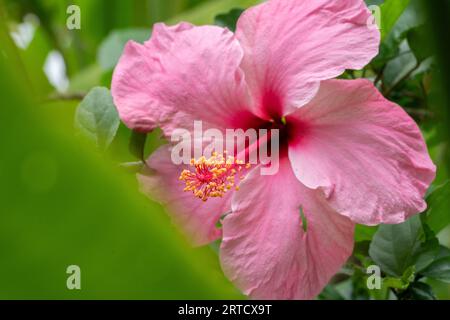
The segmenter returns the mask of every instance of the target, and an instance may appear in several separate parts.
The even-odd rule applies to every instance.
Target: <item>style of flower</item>
[[[233,182],[241,189],[223,192],[227,181],[220,182],[217,175],[209,175],[216,166],[212,158],[201,183],[213,183],[208,198],[201,184],[196,185],[194,174],[200,163],[210,159],[194,160],[193,166],[177,166],[171,162],[170,145],[161,147],[146,161],[151,170],[138,176],[143,191],[166,204],[175,221],[198,246],[221,238],[220,259],[224,272],[245,294],[258,299],[309,299],[315,297],[338,271],[352,253],[354,224],[376,225],[382,223],[399,223],[425,209],[424,194],[435,176],[435,167],[430,159],[420,130],[402,108],[384,98],[369,80],[331,80],[349,69],[361,69],[377,55],[380,38],[379,31],[368,24],[371,14],[362,0],[272,0],[246,10],[238,20],[236,34],[216,26],[196,26],[186,23],[170,26],[155,24],[151,39],[142,45],[131,41],[127,45],[113,76],[112,93],[121,118],[128,127],[146,133],[159,126],[168,138],[177,127],[192,130],[194,121],[201,120],[208,127],[223,130],[230,128],[279,128],[281,138],[278,174],[262,176],[256,165],[247,170],[246,179]],[[217,222],[227,213],[221,221],[222,227],[218,229]]]

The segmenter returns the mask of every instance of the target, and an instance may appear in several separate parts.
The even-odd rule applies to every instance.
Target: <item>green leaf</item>
[[[229,11],[229,12],[222,14],[217,15],[214,22],[215,24],[223,27],[227,27],[230,30],[234,32],[236,28],[236,24],[240,16],[244,10],[239,8],[234,8]]]
[[[4,57],[0,56],[0,93],[3,97],[0,118],[5,120],[0,127],[0,143],[7,156],[0,158],[0,200],[3,208],[0,218],[0,299],[234,299],[242,297],[223,275],[217,262],[217,256],[207,247],[194,250],[174,228],[161,206],[149,200],[137,191],[135,177],[124,173],[104,155],[100,155],[92,145],[73,136],[71,128],[64,128],[52,112],[31,101],[24,81],[16,81],[22,74],[7,69]],[[66,286],[67,276],[66,270],[69,265],[78,265],[81,269],[81,290],[68,290]]]
[[[401,278],[401,279],[404,283],[408,283],[408,284],[414,281],[415,277],[416,270],[415,266],[411,266],[405,271]]]
[[[376,70],[380,70],[387,62],[397,57],[400,53],[400,46],[405,39],[409,30],[424,23],[424,17],[420,13],[420,4],[418,0],[412,0],[394,25],[389,34],[384,37],[381,43],[379,53],[375,59],[371,63]],[[383,19],[383,12],[381,17]],[[401,53],[403,55],[406,53]]]
[[[356,242],[355,243],[353,251],[353,256],[359,260],[363,264],[361,265],[366,266],[366,258],[368,261],[367,266],[368,266],[374,263],[368,257],[367,258],[370,245],[370,241],[368,240]]]
[[[421,25],[421,26],[410,29],[407,34],[407,38],[409,46],[414,54],[417,61],[421,62],[433,55],[432,45],[429,42],[429,36],[428,38],[429,31],[426,25]]]
[[[415,269],[418,273],[431,264],[437,256],[440,248],[439,241],[432,229],[428,226],[427,221],[427,214],[421,214],[420,218],[422,226],[423,234],[421,238],[422,240],[420,246],[414,255],[415,261]]]
[[[114,138],[120,123],[120,120],[111,95],[108,89],[103,87],[95,87],[90,91],[77,108],[75,118],[75,124],[84,134],[95,142],[99,148],[104,149],[111,143]]]
[[[450,284],[450,251],[448,248],[441,246],[439,253],[434,261],[425,269],[420,273],[427,277],[435,279]]]
[[[145,161],[145,148],[147,136],[147,135],[148,134],[135,131],[132,131],[132,132],[129,143],[129,149],[132,155],[143,161]]]
[[[383,281],[383,285],[387,287],[388,288],[399,289],[403,290],[408,288],[409,284],[409,282],[405,283],[402,279],[390,277],[387,277],[382,280]]]
[[[432,278],[450,284],[450,256],[438,259],[435,261],[423,271],[421,272],[424,276]]]
[[[439,251],[439,242],[437,238],[427,241],[421,243],[418,249],[414,253],[413,257],[415,266],[417,271],[419,272],[424,269],[432,263],[437,255]]]
[[[445,257],[450,256],[450,249],[444,246],[440,245],[438,255],[437,253],[436,259],[444,258]]]
[[[182,13],[168,20],[168,24],[174,24],[180,21],[188,21],[196,25],[211,24],[214,20],[217,13],[226,12],[234,8],[245,8],[259,4],[261,0],[212,0],[210,1],[206,1],[200,4],[192,9]]]
[[[351,297],[352,300],[368,300],[370,297],[370,291],[367,286],[367,282],[366,281],[367,277],[366,273],[364,273],[357,269],[355,269],[354,273],[351,279],[352,286]]]
[[[355,228],[355,235],[354,233],[355,242],[369,241],[371,240],[378,229],[378,226],[369,226],[361,225],[357,224]]]
[[[308,222],[305,214],[304,213],[303,209],[301,206],[299,209],[299,212],[301,220],[302,228],[304,232],[307,232],[308,226]]]
[[[125,46],[127,42],[131,40],[142,43],[150,38],[151,33],[150,29],[124,29],[122,30],[115,30],[110,33],[103,41],[99,47],[97,55],[97,60],[99,64],[104,71],[108,71],[113,69],[117,64]]]
[[[95,86],[98,86],[101,81],[103,73],[102,69],[96,64],[92,64],[76,74],[70,79],[69,92],[87,92]]]
[[[414,56],[409,47],[407,41],[403,41],[399,48],[398,56],[388,62],[385,69],[384,73],[383,82],[386,87],[390,87],[397,83],[402,79],[407,76],[410,71],[417,67],[417,61]]]
[[[419,216],[415,215],[403,223],[395,225],[381,225],[374,236],[369,249],[369,254],[376,264],[378,264],[384,272],[392,276],[401,277],[410,266],[415,265],[417,270],[421,270],[432,262],[437,252],[436,242],[432,241],[422,243],[421,239],[423,235],[422,223]]]
[[[431,286],[425,283],[417,281],[417,282],[412,283],[407,290],[403,293],[398,296],[402,300],[436,300],[436,297]]]
[[[322,291],[318,297],[319,300],[345,300],[345,297],[332,285],[327,285]]]
[[[434,188],[429,194],[427,198],[427,202],[429,207],[427,211],[427,220],[429,225],[435,233],[441,232],[440,231],[450,224],[450,215],[448,209],[450,206],[450,181],[446,181],[446,182]]]
[[[377,5],[381,5],[384,1],[385,0],[365,0],[366,5],[368,6]]]
[[[387,39],[380,44],[379,52],[378,54],[371,63],[375,70],[379,70],[388,62],[393,59],[396,58],[400,51],[399,47],[401,42],[404,39],[400,37],[389,36]]]
[[[380,5],[381,13],[381,39],[383,39],[390,34],[390,33],[397,21],[400,17],[409,4],[411,0],[387,0],[382,4]]]
[[[389,288],[404,290],[408,288],[410,284],[414,281],[415,277],[415,266],[410,266],[412,267],[407,268],[403,275],[399,278],[387,277],[383,279],[383,285]]]
[[[389,297],[391,293],[390,288],[384,284],[384,281],[382,281],[380,289],[372,290],[369,291],[370,295],[376,300],[389,300]]]

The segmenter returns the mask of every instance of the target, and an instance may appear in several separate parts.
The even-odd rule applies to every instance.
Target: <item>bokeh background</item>
[[[217,257],[217,244],[194,250],[171,224],[162,207],[141,195],[134,177],[140,158],[149,154],[162,143],[159,132],[152,133],[145,141],[118,122],[99,134],[90,122],[80,114],[80,103],[93,87],[110,87],[112,73],[126,41],[131,39],[142,42],[150,37],[152,24],[162,21],[171,24],[186,20],[195,24],[218,24],[232,27],[241,10],[260,2],[256,0],[20,0],[0,0],[0,294],[1,299],[211,299],[244,298],[222,274]],[[438,191],[430,194],[427,225],[443,246],[450,247],[449,167],[450,53],[450,2],[446,0],[436,1],[374,0],[366,3],[379,6],[383,40],[379,56],[364,70],[346,72],[342,78],[369,78],[375,82],[386,97],[400,104],[419,123],[438,169],[438,176],[433,186]],[[360,286],[366,279],[353,264],[364,266],[364,259],[356,259],[326,288],[320,299],[379,299]],[[450,261],[444,267],[448,275],[439,280],[425,279],[438,299],[450,299]],[[367,249],[378,228],[357,227],[355,253],[368,256]],[[68,265],[77,265],[81,267],[82,290],[68,290],[66,286]],[[69,5],[78,5],[81,10],[81,30],[69,30],[66,26]]]

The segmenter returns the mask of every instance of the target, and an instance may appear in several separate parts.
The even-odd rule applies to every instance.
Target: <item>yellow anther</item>
[[[191,158],[190,165],[193,167],[193,171],[185,169],[181,173],[179,179],[185,182],[186,186],[183,190],[186,192],[192,192],[197,197],[205,201],[210,197],[222,197],[230,189],[235,186],[235,176],[238,176],[240,182],[244,177],[241,174],[242,170],[250,168],[250,164],[246,164],[241,160],[237,160],[233,157],[229,156],[225,159],[226,151],[224,155],[220,155],[215,151],[209,159],[203,156],[196,160]],[[240,189],[236,185],[235,190]]]

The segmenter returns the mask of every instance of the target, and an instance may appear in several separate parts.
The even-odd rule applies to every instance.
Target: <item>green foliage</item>
[[[235,31],[237,22],[240,16],[244,10],[239,8],[234,8],[229,11],[229,12],[224,14],[220,14],[215,17],[214,22],[215,24],[223,27],[227,27],[230,31]]]
[[[0,126],[2,147],[9,155],[0,159],[2,214],[0,218],[0,249],[3,261],[0,267],[0,298],[53,298],[57,299],[114,298],[152,299],[177,298],[239,298],[240,296],[221,273],[215,257],[209,249],[193,250],[174,229],[160,206],[151,202],[137,192],[135,178],[125,174],[115,164],[73,136],[72,124],[61,121],[66,112],[73,113],[73,107],[62,110],[66,102],[58,103],[58,111],[54,113],[56,106],[42,108],[36,101],[30,101],[25,90],[27,72],[35,72],[25,65],[26,72],[11,72],[5,64],[13,70],[23,70],[13,44],[8,49],[2,46],[10,41],[2,20],[0,24],[0,41],[2,48],[0,59],[0,89],[5,107],[0,109],[1,119],[9,119]],[[83,125],[89,124],[96,138],[109,143],[116,124],[112,116],[111,100],[106,88],[98,88],[91,91],[78,109],[77,117]],[[80,265],[82,273],[82,291],[69,291],[66,287],[66,267],[72,264]],[[98,77],[86,76],[73,86],[78,90],[87,90],[98,84]]]
[[[409,46],[414,54],[416,59],[419,63],[422,62],[434,54],[428,38],[427,36],[428,34],[428,29],[426,25],[420,25],[420,26],[413,28],[407,32],[407,38]]]
[[[372,240],[372,239],[378,228],[377,226],[366,226],[357,224],[355,228],[355,232],[354,239],[355,237],[355,242],[368,241]]]
[[[141,160],[145,161],[145,147],[147,136],[147,134],[138,132],[136,131],[132,131],[129,144],[129,149],[132,155]]]
[[[100,84],[103,73],[102,69],[96,64],[92,64],[79,72],[74,76],[70,79],[69,92],[84,92],[88,91],[92,88]]]
[[[446,283],[450,283],[450,251],[448,248],[441,246],[439,254],[436,258],[426,269],[421,272],[424,276],[438,280]]]
[[[44,109],[27,98],[25,84],[20,75],[12,73],[4,64],[11,61],[7,52],[7,58],[0,56],[0,74],[9,76],[0,78],[0,91],[5,105],[0,110],[0,117],[5,120],[0,128],[0,139],[3,150],[8,150],[8,157],[0,157],[0,200],[2,204],[2,214],[0,218],[0,250],[2,257],[0,268],[0,298],[7,299],[79,299],[94,298],[157,299],[239,298],[239,295],[223,276],[212,252],[207,248],[200,250],[193,250],[171,225],[162,208],[138,193],[134,177],[125,174],[114,164],[60,126],[48,109]],[[71,291],[66,288],[66,268],[73,264],[80,265],[82,290]]]
[[[196,7],[168,20],[170,24],[178,23],[180,21],[188,21],[196,25],[211,24],[214,22],[214,19],[218,14],[226,12],[234,8],[246,8],[261,3],[257,0],[210,0],[204,2]]]
[[[436,300],[436,298],[435,294],[434,294],[431,286],[427,284],[422,282],[416,281],[409,286],[408,290],[407,290],[403,292],[399,295],[399,298],[403,300]]]
[[[429,193],[427,201],[429,203],[429,207],[427,211],[428,215],[427,220],[429,224],[433,231],[437,233],[450,224],[450,214],[448,210],[450,206],[450,182],[448,181],[436,187]]]
[[[151,29],[125,29],[123,30],[114,30],[104,39],[99,47],[97,58],[98,63],[104,71],[108,71],[113,69],[116,65],[121,55],[126,43],[131,40],[142,43],[150,38],[151,33]]]
[[[1,208],[7,213],[0,217],[0,250],[2,257],[0,268],[0,298],[234,298],[240,296],[224,277],[217,262],[217,246],[193,250],[173,228],[161,207],[139,194],[134,174],[143,167],[143,160],[165,141],[157,129],[147,135],[132,131],[120,123],[109,90],[112,74],[127,41],[132,40],[142,43],[150,37],[152,23],[163,21],[172,24],[186,21],[199,25],[212,23],[234,30],[242,9],[261,2],[257,0],[164,0],[140,1],[74,0],[82,9],[82,31],[70,31],[65,28],[65,3],[57,0],[35,1],[5,0],[6,12],[0,1],[0,88],[6,108],[0,108],[2,138],[2,148],[8,156],[0,158]],[[373,81],[385,96],[402,106],[419,123],[438,169],[438,178],[427,194],[428,211],[399,225],[356,226],[354,252],[348,263],[321,293],[318,299],[434,299],[438,296],[448,298],[448,287],[441,286],[450,283],[450,250],[445,246],[450,244],[446,230],[450,224],[448,166],[448,123],[443,121],[446,109],[439,107],[439,93],[436,84],[450,72],[442,72],[444,63],[437,64],[430,39],[440,33],[429,28],[435,21],[426,20],[419,0],[366,0],[367,5],[380,5],[382,41],[379,54],[364,70],[348,71],[341,77],[349,79],[365,77]],[[42,66],[50,50],[58,50],[64,57],[70,82],[68,93],[55,93],[46,78]],[[24,49],[17,48],[8,35],[29,11],[39,17],[40,23],[29,46]],[[70,264],[78,264],[82,267],[83,290],[79,292],[68,291],[65,286],[65,268]],[[367,267],[375,264],[381,267],[381,289],[367,289]],[[77,127],[97,144],[99,149],[74,136],[73,116]]]
[[[400,278],[386,277],[383,280],[383,285],[389,288],[400,290],[404,290],[408,288],[410,284],[414,281],[415,277],[415,266],[410,266],[412,267],[407,268],[403,274]]]
[[[386,27],[384,36],[382,39],[378,56],[372,61],[372,65],[377,69],[384,67],[389,61],[402,56],[400,53],[400,46],[405,39],[408,31],[413,28],[417,27],[423,23],[423,18],[420,12],[419,0],[411,0],[408,6],[404,8],[392,28],[386,34]],[[381,18],[382,22],[385,14],[381,11]]]
[[[94,141],[99,148],[106,149],[113,140],[115,136],[120,123],[119,117],[111,95],[107,88],[99,87],[95,87],[90,91],[77,108],[75,116],[75,125],[88,137]]]
[[[385,0],[383,4],[380,5],[381,13],[381,25],[380,29],[381,33],[381,38],[382,40],[389,35],[395,24],[409,4],[410,0]]]
[[[328,284],[320,294],[318,298],[320,300],[345,300],[345,296],[344,298],[341,293],[333,286]]]
[[[437,243],[431,240],[422,242],[423,233],[422,224],[419,216],[414,216],[401,224],[393,225],[381,225],[372,240],[369,251],[370,257],[381,267],[383,271],[392,276],[401,277],[409,266],[416,265],[416,270],[421,270],[432,262],[437,252]]]
[[[440,244],[434,233],[427,223],[427,215],[425,213],[420,216],[413,216],[404,223],[396,225],[381,225],[374,236],[369,249],[369,255],[387,276],[383,278],[383,290],[389,289],[394,292],[398,299],[406,300],[410,299],[429,300],[437,299],[431,286],[419,280],[425,277],[435,279],[444,282],[449,282],[450,270],[450,250]],[[379,298],[378,293],[376,293],[372,296]]]

